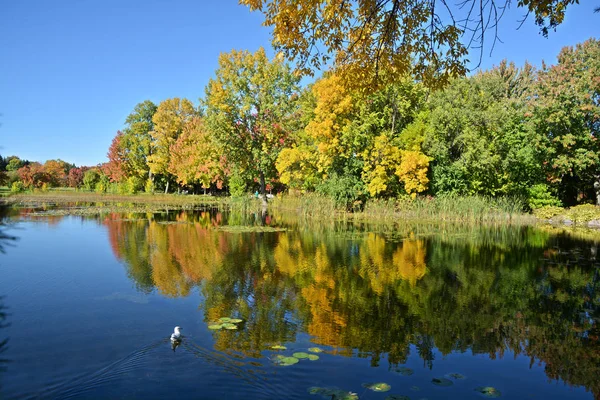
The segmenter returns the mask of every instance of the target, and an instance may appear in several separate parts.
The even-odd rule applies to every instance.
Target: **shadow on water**
[[[9,326],[7,321],[8,315],[6,307],[4,303],[4,298],[0,296],[0,397],[2,394],[2,374],[6,372],[9,360],[3,357],[8,347],[9,338],[5,338],[1,333],[1,330]],[[7,229],[9,229],[9,225],[7,225],[6,220],[9,211],[8,207],[0,205],[0,253],[4,253],[6,251],[6,247],[14,242],[17,238],[7,233]]]

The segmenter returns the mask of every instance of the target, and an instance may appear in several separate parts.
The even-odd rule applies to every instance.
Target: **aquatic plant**
[[[433,378],[431,382],[435,385],[440,386],[449,386],[453,385],[453,382],[451,380],[444,378]]]
[[[376,383],[366,383],[362,384],[362,386],[373,391],[378,392],[385,392],[389,391],[392,387],[388,384],[383,382],[378,382]]]
[[[483,397],[490,398],[497,398],[501,396],[501,392],[497,389],[493,387],[478,387],[474,389],[474,390],[480,393]]]

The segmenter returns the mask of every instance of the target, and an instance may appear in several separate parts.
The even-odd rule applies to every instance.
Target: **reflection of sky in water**
[[[475,386],[496,386],[506,398],[594,398],[582,385],[597,391],[600,351],[598,340],[598,264],[589,261],[592,245],[526,229],[443,231],[431,236],[426,228],[398,228],[380,233],[350,232],[347,227],[291,230],[287,232],[234,233],[215,230],[216,218],[236,224],[247,223],[241,216],[175,213],[168,217],[178,224],[164,224],[115,215],[95,221],[69,217],[52,222],[20,222],[19,243],[0,258],[0,290],[10,311],[10,327],[1,330],[0,338],[9,336],[8,370],[1,375],[3,394],[12,399],[40,393],[46,397],[172,397],[175,392],[179,398],[320,398],[306,393],[309,386],[337,387],[358,393],[361,399],[382,399],[389,394],[402,394],[414,398],[478,398]],[[267,348],[278,343],[287,345],[286,355],[317,345],[327,350],[317,361],[302,360],[291,367],[276,366],[270,359],[277,353]],[[209,331],[206,326],[224,315],[244,318],[240,331]],[[468,377],[447,388],[432,385],[430,380],[456,371]],[[184,342],[173,353],[168,339],[175,325],[183,326]],[[362,382],[387,382],[393,389],[386,394],[365,391]],[[414,374],[407,377],[393,371],[396,364],[413,368]],[[271,223],[286,223],[275,215]]]

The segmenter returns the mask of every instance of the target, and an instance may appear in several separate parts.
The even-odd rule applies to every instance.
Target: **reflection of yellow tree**
[[[382,294],[385,288],[401,279],[406,280],[413,286],[426,274],[426,266],[425,262],[426,252],[425,246],[423,240],[405,239],[400,246],[399,244],[390,256],[392,249],[388,244],[386,252],[386,239],[377,234],[370,233],[367,237],[361,250],[361,264],[360,273],[363,278],[368,280],[373,290],[378,294]]]
[[[425,261],[426,253],[425,244],[423,240],[405,240],[402,245],[397,248],[392,257],[394,269],[397,270],[401,278],[408,281],[413,288],[416,284],[416,282],[424,276],[426,272],[426,265]]]
[[[150,258],[150,262],[152,269],[152,277],[155,284],[161,293],[169,297],[188,296],[190,288],[190,283],[183,274],[179,265],[169,250],[169,238],[167,232],[167,226],[154,222],[150,222],[148,229],[148,242],[151,248]]]

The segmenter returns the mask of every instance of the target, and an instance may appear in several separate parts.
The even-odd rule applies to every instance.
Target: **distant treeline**
[[[2,160],[14,189],[61,185],[127,192],[182,189],[193,191],[226,189],[235,196],[248,192],[273,190],[313,191],[328,195],[350,208],[362,206],[368,199],[424,195],[455,195],[514,196],[529,200],[531,207],[600,202],[600,41],[591,38],[584,43],[562,49],[555,65],[543,64],[539,70],[528,64],[518,67],[506,61],[490,70],[452,80],[444,89],[431,92],[410,76],[392,84],[367,91],[350,88],[331,71],[307,87],[300,87],[298,77],[280,56],[269,61],[263,49],[253,54],[242,50],[220,55],[218,67],[197,107],[187,99],[171,98],[157,105],[148,100],[137,105],[111,143],[107,163],[85,170],[56,159],[43,165],[11,158]]]

